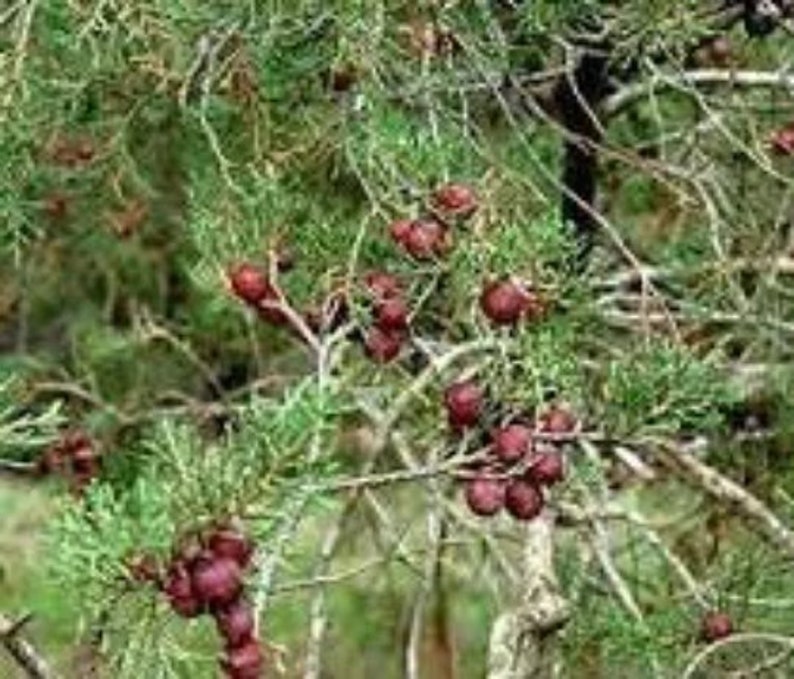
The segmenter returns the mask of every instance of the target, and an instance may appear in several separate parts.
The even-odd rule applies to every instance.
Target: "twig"
[[[789,556],[794,556],[794,533],[761,501],[751,493],[700,460],[692,447],[686,448],[679,447],[668,441],[654,440],[659,457],[680,475],[682,479],[700,488],[717,500],[732,505],[744,518],[757,526],[763,536]]]
[[[48,664],[31,643],[24,639],[21,635],[22,627],[28,622],[29,618],[25,617],[15,622],[0,612],[0,643],[14,659],[30,679],[56,679],[56,675],[50,668]]]
[[[651,90],[659,86],[667,88],[676,88],[686,86],[719,85],[717,84],[747,87],[779,87],[794,92],[794,75],[781,72],[741,71],[718,69],[703,69],[690,71],[679,74],[671,74],[666,78],[649,82],[640,82],[627,86],[605,99],[601,109],[605,116],[614,116],[639,99],[648,95]]]

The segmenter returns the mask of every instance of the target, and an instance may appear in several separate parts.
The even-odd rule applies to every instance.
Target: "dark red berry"
[[[216,613],[216,621],[220,634],[225,638],[227,648],[237,648],[252,640],[255,627],[255,615],[252,605],[246,599],[241,599]]]
[[[720,611],[712,611],[705,614],[701,623],[701,637],[705,642],[712,643],[729,636],[734,632],[732,618],[727,613]]]
[[[67,432],[62,436],[60,444],[67,453],[72,455],[78,450],[92,447],[92,441],[89,435],[84,430],[72,430]]]
[[[431,201],[436,208],[450,215],[454,216],[467,217],[472,215],[476,210],[478,206],[478,200],[475,192],[470,186],[459,183],[449,183],[438,188],[432,193]]]
[[[492,449],[495,455],[502,461],[508,463],[515,463],[524,457],[530,449],[532,440],[532,433],[530,427],[520,424],[512,424],[499,428],[492,433]]]
[[[372,271],[366,274],[364,281],[367,288],[371,295],[377,300],[381,300],[398,297],[401,293],[401,284],[398,278],[391,274],[380,271]]]
[[[395,359],[399,354],[405,337],[401,333],[385,331],[378,327],[373,327],[368,332],[365,339],[365,350],[368,357],[372,360],[378,363],[387,363]]]
[[[565,476],[564,461],[562,455],[556,452],[546,452],[537,455],[530,461],[530,465],[528,471],[529,478],[537,484],[544,486],[550,486],[562,481]]]
[[[92,475],[98,473],[98,457],[96,451],[89,445],[72,449],[71,454],[72,469],[75,474]]]
[[[251,264],[243,263],[236,266],[228,271],[228,277],[233,291],[236,296],[248,304],[252,305],[256,305],[268,296],[272,294],[272,290],[265,274],[261,269]]]
[[[518,478],[510,481],[507,486],[505,493],[505,507],[510,514],[515,518],[521,520],[529,520],[539,515],[543,507],[544,503],[543,497],[541,491],[532,483],[523,479]]]
[[[253,545],[248,537],[238,532],[228,529],[222,529],[214,532],[209,536],[208,543],[208,547],[216,557],[224,557],[232,559],[237,562],[241,568],[245,568],[249,565],[253,552]]]
[[[770,138],[770,143],[774,152],[779,155],[794,155],[794,122],[788,126],[774,132]]]
[[[479,386],[469,379],[451,384],[444,392],[444,402],[450,424],[457,428],[469,427],[478,423],[483,407],[483,393]]]
[[[400,219],[393,222],[392,223],[389,228],[390,235],[395,242],[400,245],[404,245],[413,227],[414,221],[409,219]]]
[[[465,488],[465,499],[471,511],[479,516],[491,516],[495,514],[504,506],[505,496],[505,483],[503,479],[489,478],[485,472],[467,481]]]
[[[574,415],[567,408],[560,406],[553,406],[540,415],[539,420],[539,427],[542,432],[553,434],[565,434],[573,432],[576,429],[577,421]]]
[[[242,572],[238,563],[233,559],[226,557],[214,557],[214,555],[203,555],[194,566],[192,572],[192,587],[196,597],[201,601],[214,608],[227,606],[238,597],[243,588]]]
[[[178,614],[187,618],[195,617],[202,612],[203,606],[194,592],[190,574],[182,563],[176,563],[170,568],[163,586],[163,590],[166,595],[173,610]]]
[[[512,281],[504,280],[488,284],[484,289],[480,298],[480,305],[486,317],[493,323],[499,325],[514,325],[535,306],[532,296],[522,286]]]
[[[392,298],[384,301],[376,307],[375,316],[376,325],[382,330],[386,332],[401,331],[407,329],[409,310],[407,305],[401,298]]]
[[[259,643],[255,640],[251,640],[237,648],[227,649],[226,658],[222,661],[222,665],[227,675],[233,679],[261,679],[264,668],[264,657]]]
[[[444,226],[436,220],[430,219],[414,220],[403,242],[406,251],[417,260],[424,260],[443,255],[449,247],[449,236]]]

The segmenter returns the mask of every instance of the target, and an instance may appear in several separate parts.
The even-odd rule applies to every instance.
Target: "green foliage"
[[[737,400],[740,396],[729,387],[719,370],[713,363],[701,360],[685,349],[669,343],[652,342],[641,346],[610,363],[606,369],[600,395],[603,408],[599,418],[607,430],[616,434],[669,433],[715,430],[722,422],[721,410]]]
[[[139,474],[133,482],[92,484],[82,502],[67,501],[54,533],[52,553],[56,555],[55,574],[68,591],[79,593],[80,604],[95,614],[120,592],[129,587],[129,558],[146,553],[165,560],[179,540],[223,517],[254,516],[255,537],[266,551],[269,538],[285,508],[299,498],[312,499],[317,492],[308,490],[334,467],[323,447],[337,409],[327,395],[308,383],[277,401],[257,399],[233,416],[241,422],[214,443],[201,439],[195,429],[185,424],[167,420],[158,423],[148,437],[129,453],[141,457]]]
[[[772,93],[738,85],[696,87],[678,77],[690,46],[714,30],[700,2],[546,0],[520,3],[311,0],[246,2],[49,0],[0,9],[0,348],[0,446],[3,457],[35,456],[66,422],[85,427],[102,442],[104,469],[82,498],[62,500],[49,548],[55,578],[82,628],[101,628],[112,677],[211,676],[218,644],[208,623],[178,621],[152,589],[130,581],[128,559],[146,552],[165,562],[184,536],[230,516],[241,517],[257,541],[260,566],[248,588],[288,647],[302,650],[314,595],[328,584],[330,673],[400,673],[406,621],[425,580],[430,498],[438,501],[450,552],[444,564],[465,677],[482,674],[488,625],[506,585],[521,533],[508,521],[486,524],[461,518],[457,499],[433,496],[431,483],[410,467],[481,445],[475,436],[452,437],[441,406],[444,386],[462,375],[476,375],[489,392],[488,419],[543,409],[551,398],[570,403],[584,427],[632,444],[648,435],[708,434],[727,439],[717,464],[793,517],[788,388],[793,310],[786,275],[766,264],[790,249],[781,225],[791,199],[787,160],[766,158],[764,136],[789,114]],[[617,564],[648,616],[641,626],[605,588],[582,547],[582,531],[561,529],[566,550],[560,566],[576,615],[565,636],[563,666],[573,676],[646,672],[646,657],[670,670],[691,652],[692,608],[664,559],[632,530],[611,527]],[[577,242],[558,216],[563,133],[553,111],[550,84],[574,56],[571,45],[608,27],[616,64],[649,89],[606,130],[598,205],[608,222],[588,266],[574,267]],[[264,265],[268,251],[284,246],[296,264],[278,280],[295,312],[304,313],[339,291],[350,301],[350,334],[320,334],[322,360],[283,328],[268,327],[231,295],[225,271],[240,259]],[[440,261],[415,262],[387,239],[389,221],[431,213],[430,191],[447,180],[469,183],[480,197],[476,215],[450,225],[454,249]],[[731,557],[711,565],[681,548],[688,567],[732,597],[775,599],[791,584],[758,544],[737,533],[722,547]],[[399,274],[413,315],[402,359],[381,367],[366,359],[359,340],[373,326],[373,300],[359,282],[370,268]],[[770,367],[776,440],[748,447],[723,425],[740,398],[726,380],[743,363]],[[492,328],[478,307],[483,284],[510,275],[532,287],[547,304],[545,316],[514,328]],[[416,472],[420,481],[367,490],[323,580],[309,582],[324,565],[318,554],[354,492],[328,499],[334,484],[397,470]],[[622,483],[608,456],[594,460],[570,443],[568,481],[548,499],[583,501]],[[734,32],[735,67],[778,69],[792,57],[790,40],[748,44]],[[644,496],[615,490],[613,504],[663,514],[673,502],[693,499],[681,487],[667,487]],[[654,290],[602,281],[634,272],[637,266],[654,268]],[[648,329],[636,306],[640,297],[671,322]],[[382,449],[377,418],[402,405]],[[759,610],[754,620],[786,631],[779,617]],[[660,534],[678,551],[679,534]]]

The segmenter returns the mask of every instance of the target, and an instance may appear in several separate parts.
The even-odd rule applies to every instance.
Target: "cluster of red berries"
[[[253,607],[244,592],[244,572],[250,565],[253,554],[253,546],[250,540],[238,530],[222,526],[211,531],[185,546],[175,554],[163,575],[156,566],[146,559],[140,559],[131,568],[134,579],[155,582],[167,599],[173,611],[182,617],[193,618],[205,613],[212,615],[225,644],[221,667],[230,679],[259,679],[263,674],[265,660],[261,645],[255,634],[255,615]]]
[[[378,363],[387,363],[396,358],[408,336],[409,322],[409,307],[405,300],[401,283],[397,277],[386,272],[372,271],[365,276],[365,286],[372,300],[372,311],[373,325],[366,334],[364,341],[365,351],[372,360]]]
[[[98,448],[86,432],[79,430],[73,430],[64,433],[44,451],[38,461],[38,469],[41,474],[60,474],[68,478],[76,492],[80,492],[96,478],[100,471],[100,454]]]
[[[516,419],[491,430],[487,457],[474,465],[474,476],[466,481],[465,498],[470,509],[479,516],[493,516],[504,507],[515,519],[528,520],[538,516],[544,505],[543,489],[554,485],[564,479],[565,467],[561,452],[553,442],[536,441],[537,434],[551,435],[568,434],[576,428],[576,420],[568,410],[556,405],[543,413],[534,424]],[[477,426],[481,420],[484,408],[484,395],[482,389],[471,380],[455,382],[446,389],[444,399],[448,420],[453,429],[460,431]]]
[[[449,224],[456,219],[465,219],[473,215],[478,206],[478,199],[473,189],[465,184],[449,183],[438,188],[431,194],[429,203],[430,213],[418,219],[400,219],[393,222],[389,228],[390,235],[397,245],[416,260],[427,260],[442,257],[451,249],[453,241]]]
[[[256,311],[260,319],[273,325],[287,328],[296,333],[295,321],[284,309],[285,301],[280,292],[262,268],[252,263],[240,263],[229,268],[227,275],[232,291],[237,298]],[[337,292],[330,295],[326,300],[322,309],[312,308],[300,314],[301,319],[311,331],[317,333],[327,329],[333,330],[340,326],[347,318],[348,307],[345,297]],[[293,267],[293,261],[288,253],[280,252],[277,258],[277,270],[283,272]]]

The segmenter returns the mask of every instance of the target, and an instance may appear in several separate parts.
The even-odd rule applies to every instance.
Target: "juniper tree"
[[[791,673],[794,638],[785,616],[792,553],[789,384],[792,373],[791,214],[791,2],[771,2],[215,2],[18,0],[0,12],[0,208],[2,251],[2,467],[17,483],[46,476],[60,504],[47,536],[48,569],[102,673],[112,677],[293,676],[509,677],[708,676],[730,671]],[[47,633],[10,612],[0,618],[0,640],[31,677],[51,672],[25,638]]]

